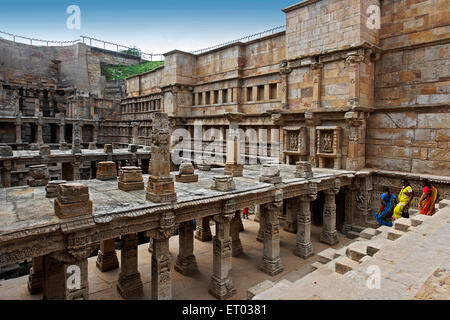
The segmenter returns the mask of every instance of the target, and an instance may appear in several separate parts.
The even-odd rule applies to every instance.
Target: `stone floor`
[[[292,252],[295,246],[295,235],[281,230],[281,256],[284,267],[284,272],[274,277],[268,275],[258,270],[257,266],[261,260],[263,244],[255,241],[259,224],[253,221],[254,215],[248,220],[243,220],[245,229],[240,235],[244,254],[238,257],[233,257],[232,276],[237,292],[232,300],[247,300],[247,289],[267,279],[274,281],[282,278],[291,277],[295,279],[296,275],[295,271],[305,265],[312,263],[317,260],[317,255],[305,260],[295,256]],[[170,252],[172,256],[172,287],[174,300],[183,300],[187,299],[198,300],[211,300],[216,299],[207,293],[212,271],[212,241],[203,243],[195,239],[194,243],[199,272],[191,276],[187,277],[180,274],[173,269],[178,250],[178,237],[171,237],[170,242]],[[116,290],[116,283],[120,270],[118,269],[108,272],[102,273],[95,267],[96,257],[89,259],[89,282],[90,300],[104,300],[121,299]],[[26,287],[27,276],[4,281],[0,281],[0,300],[9,300],[42,299],[42,294],[29,295]],[[150,299],[151,256],[148,250],[148,244],[139,246],[139,269],[144,286],[144,295],[140,297],[134,297],[134,299]],[[321,228],[312,226],[312,236],[315,253],[319,252],[329,247],[329,246],[318,241]],[[339,233],[340,242],[332,248],[339,248],[346,245],[351,241]],[[120,251],[116,252],[120,261]],[[213,225],[212,228],[213,234],[215,231]]]

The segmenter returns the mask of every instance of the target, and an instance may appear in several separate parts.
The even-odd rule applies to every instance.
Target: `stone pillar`
[[[40,257],[36,257],[32,259],[32,268],[30,269],[30,273],[28,279],[27,287],[30,294],[34,294],[41,293],[43,288],[44,271],[43,264],[43,258],[42,256]]]
[[[76,162],[72,162],[71,164],[73,168],[73,180],[81,180],[80,170],[81,162],[82,161],[74,161]]]
[[[336,208],[335,197],[339,192],[340,187],[340,183],[339,179],[335,179],[333,186],[328,189],[324,190],[325,197],[325,201],[323,211],[323,228],[322,232],[320,236],[320,241],[330,245],[333,245],[339,242],[337,235],[336,226]]]
[[[280,66],[281,82],[280,91],[281,107],[284,109],[289,109],[288,88],[289,81],[288,83],[288,81],[290,72],[292,71],[290,67],[288,65],[288,61],[285,60],[281,62]]]
[[[310,212],[311,201],[314,201],[317,197],[317,186],[314,182],[308,185],[307,194],[300,196],[298,200],[299,200],[297,213],[297,232],[296,247],[294,250],[294,254],[304,259],[306,259],[313,255],[313,248],[311,240],[311,210]]]
[[[349,128],[349,134],[348,151],[346,165],[346,169],[350,171],[357,171],[362,169],[365,165],[365,146],[366,140],[365,141],[366,130],[366,116],[364,112],[356,112],[352,111],[346,113],[344,117],[345,117],[346,123]]]
[[[230,123],[228,133],[227,139],[226,154],[226,163],[224,171],[224,175],[230,175],[234,177],[238,177],[243,175],[243,162],[241,158],[240,149],[239,124],[243,117],[243,113],[227,113],[226,116]]]
[[[308,162],[310,162],[313,167],[317,167],[318,165],[318,161],[316,143],[316,126],[318,126],[321,122],[321,120],[314,116],[314,114],[312,111],[308,110],[309,111],[305,111],[305,125],[307,126],[309,133],[308,131],[309,141],[309,153]]]
[[[173,178],[170,174],[170,154],[169,149],[170,143],[168,114],[160,112],[156,112],[152,114],[152,141],[151,150],[150,169],[151,175],[148,180],[148,184],[146,197],[149,201],[157,203],[176,202],[176,196]]]
[[[259,228],[256,240],[259,242],[264,242],[264,233],[266,221],[266,211],[262,209],[263,205],[260,206],[259,215]]]
[[[193,273],[198,270],[196,259],[193,253],[194,247],[194,228],[193,221],[188,221],[180,224],[179,229],[179,253],[174,267],[176,271],[184,275],[188,275]]]
[[[282,208],[283,202],[283,197],[282,190],[276,190],[275,201],[272,203],[261,205],[262,216],[265,216],[264,239],[264,245],[262,263],[258,268],[262,271],[272,276],[279,274],[283,271],[280,255],[280,234],[278,217]]]
[[[101,241],[96,263],[97,268],[102,272],[113,270],[119,267],[119,265],[115,249],[115,243],[114,239],[109,239],[107,240]]]
[[[172,300],[172,290],[171,277],[170,262],[169,243],[169,239],[172,231],[165,234],[161,234],[153,239],[153,250],[151,264],[151,292],[153,300]]]
[[[73,154],[77,154],[81,153],[81,126],[80,121],[76,121],[73,125],[72,145],[72,152]]]
[[[243,253],[243,250],[240,238],[239,236],[241,219],[240,216],[240,211],[237,211],[231,221],[230,226],[230,235],[232,242],[232,255],[233,257],[238,256]]]
[[[351,231],[351,228],[354,222],[354,218],[356,209],[356,197],[357,187],[353,185],[352,185],[345,187],[345,220],[343,228],[343,233],[346,233],[345,234],[349,231]]]
[[[43,300],[64,300],[87,299],[89,295],[88,274],[88,267],[87,256],[84,257],[77,260],[67,259],[63,253],[60,258],[58,254],[45,255],[43,259],[44,267],[43,292]]]
[[[141,294],[143,291],[143,286],[138,268],[138,241],[137,234],[129,234],[121,237],[121,269],[117,285],[117,289],[120,295],[125,298],[138,294]]]
[[[61,122],[59,126],[59,143],[61,144],[65,143],[65,127],[64,122]]]
[[[311,67],[313,78],[313,91],[312,104],[312,108],[316,109],[317,108],[321,108],[321,90],[322,74],[323,64],[321,63],[314,63],[310,65],[312,66]]]
[[[199,219],[199,222],[197,226],[197,229],[195,233],[195,238],[200,241],[204,242],[212,240],[212,235],[210,227],[210,217],[204,217]]]
[[[218,215],[214,217],[216,224],[216,234],[213,240],[213,273],[209,287],[209,293],[215,297],[221,300],[229,298],[235,294],[236,292],[230,273],[232,265],[232,243],[230,237],[230,222],[234,216],[234,201],[229,201],[230,205],[225,205],[224,211],[229,214]],[[231,212],[226,209],[229,206],[233,207]]]
[[[43,144],[43,139],[42,130],[43,122],[42,115],[40,112],[37,123],[35,124],[37,125],[36,140],[37,144]]]
[[[4,188],[8,188],[11,187],[11,177],[12,165],[12,161],[6,160],[3,161],[2,176],[3,186]]]
[[[291,198],[286,200],[286,218],[283,230],[290,233],[297,233],[297,215],[298,203],[298,199],[294,198]]]
[[[21,142],[22,144],[22,135],[21,137],[22,131],[22,121],[21,114],[20,112],[17,116],[16,121],[16,143],[20,144]]]

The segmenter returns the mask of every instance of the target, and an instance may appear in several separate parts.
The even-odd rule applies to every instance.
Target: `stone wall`
[[[343,1],[327,0],[307,0],[294,5],[283,10],[286,14],[286,34],[287,58],[290,59],[306,55],[318,54],[327,51],[332,51],[351,48],[365,41],[371,43],[378,43],[377,31],[366,28],[367,12],[368,5],[379,4],[379,0],[347,0]]]
[[[375,67],[375,113],[368,119],[367,132],[366,166],[383,169],[444,175],[450,175],[450,131],[449,127],[450,119],[449,105],[450,97],[450,46],[449,42],[450,30],[450,21],[448,13],[448,0],[432,1],[382,1],[382,28],[380,32],[381,46],[385,49]]]

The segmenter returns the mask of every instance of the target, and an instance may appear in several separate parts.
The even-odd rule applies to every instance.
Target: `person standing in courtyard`
[[[419,201],[419,213],[425,215],[432,216],[435,212],[435,204],[439,196],[439,194],[438,189],[431,185],[430,181],[428,179],[424,179],[423,184],[424,188],[423,193]]]
[[[380,208],[375,215],[376,221],[381,225],[392,227],[392,218],[395,205],[397,201],[397,199],[395,195],[391,193],[388,187],[384,187],[383,189],[384,193],[382,193],[381,198],[381,206]]]
[[[396,206],[394,210],[394,214],[393,218],[394,220],[398,219],[402,217],[407,218],[409,218],[409,209],[414,195],[413,190],[409,183],[407,179],[402,179],[401,184],[402,182],[402,188],[398,196],[398,200],[399,202]]]
[[[243,208],[242,211],[243,217],[244,219],[248,219],[249,211],[249,209],[247,208]]]

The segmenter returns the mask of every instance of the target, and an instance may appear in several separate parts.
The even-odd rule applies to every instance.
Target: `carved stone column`
[[[232,265],[232,245],[230,237],[230,222],[235,214],[235,204],[233,200],[229,200],[224,205],[224,211],[222,215],[218,215],[214,217],[216,224],[216,234],[213,240],[213,273],[209,287],[209,293],[215,297],[222,300],[229,298],[235,294],[236,292],[230,273]]]
[[[358,107],[360,104],[360,64],[365,61],[364,52],[360,52],[360,54],[355,54],[351,55],[346,58],[346,63],[349,69],[349,93],[348,106],[353,107]]]
[[[172,291],[170,263],[169,243],[169,239],[174,230],[167,230],[165,231],[161,231],[157,237],[153,238],[153,250],[151,264],[151,292],[153,300],[172,300]]]
[[[281,85],[280,91],[281,107],[284,109],[289,109],[288,88],[289,83],[288,78],[289,80],[289,74],[291,73],[292,69],[288,66],[288,61],[284,60],[280,64]]]
[[[234,177],[238,177],[243,175],[243,162],[241,158],[240,138],[239,133],[239,123],[243,117],[243,113],[227,113],[226,115],[229,122],[229,127],[227,139],[226,144],[226,164],[224,170],[224,175],[230,175]]]
[[[137,234],[129,234],[121,237],[121,270],[118,281],[117,285],[117,289],[119,293],[122,297],[126,298],[133,295],[140,294],[143,292],[143,287],[139,271],[138,270],[138,241]]]
[[[80,172],[81,160],[75,159],[74,159],[75,161],[71,163],[73,170],[73,180],[78,181],[76,180],[81,180]]]
[[[298,203],[298,199],[292,198],[291,199],[287,199],[286,204],[286,218],[283,230],[290,233],[297,233],[297,215]]]
[[[43,286],[44,273],[43,262],[43,258],[42,256],[40,257],[36,257],[32,259],[32,267],[30,270],[30,272],[27,285],[29,293],[32,294],[36,294],[42,292]]]
[[[312,65],[311,63],[311,68],[313,76],[313,91],[312,104],[312,108],[321,108],[321,90],[322,74],[323,64],[321,63],[313,63]]]
[[[70,257],[64,253],[56,253],[44,256],[43,261],[44,269],[43,292],[43,300],[64,300],[87,299],[89,295],[88,274],[88,264],[87,260],[88,254],[78,258]]]
[[[280,256],[280,230],[278,217],[283,205],[283,194],[281,189],[276,191],[275,200],[273,203],[265,204],[261,206],[261,214],[265,216],[264,241],[264,245],[262,263],[259,267],[260,270],[272,276],[281,273],[283,269]]]
[[[96,264],[97,268],[102,272],[113,270],[119,267],[119,265],[115,249],[115,243],[114,239],[110,239],[101,241],[97,259]]]
[[[263,205],[260,206],[259,215],[259,228],[256,240],[259,242],[264,242],[264,233],[266,221],[266,210],[263,210]]]
[[[313,248],[311,240],[311,210],[310,212],[311,201],[314,201],[317,197],[317,186],[314,182],[308,185],[307,194],[300,196],[299,199],[297,214],[297,232],[296,247],[294,250],[294,254],[304,259],[306,259],[313,255]]]
[[[21,113],[19,113],[16,118],[16,143],[22,143],[22,118]]]
[[[330,245],[333,245],[339,242],[336,229],[336,208],[335,197],[339,192],[340,187],[340,183],[339,179],[336,179],[332,187],[328,189],[324,190],[325,197],[325,201],[323,211],[323,228],[322,232],[320,236],[320,241]]]
[[[365,146],[366,124],[366,116],[364,112],[352,112],[354,111],[345,113],[346,124],[349,128],[349,139],[347,159],[346,165],[346,169],[350,171],[356,171],[360,170],[365,167]]]
[[[309,110],[305,112],[305,125],[307,126],[309,139],[309,153],[308,162],[310,162],[313,167],[317,167],[318,165],[318,158],[316,152],[317,152],[316,147],[316,128],[314,127],[318,126],[321,122],[322,121],[313,115],[315,114],[311,111]]]
[[[231,221],[230,226],[230,234],[232,241],[232,256],[234,257],[239,255],[243,253],[243,250],[241,242],[239,235],[241,225],[240,212],[241,211],[237,211]]]
[[[170,144],[169,129],[169,122],[167,114],[160,112],[152,113],[152,139],[151,152],[150,169],[151,175],[148,180],[147,193],[146,198],[150,201],[157,203],[172,202],[176,202],[176,196],[173,178],[170,174],[170,155],[169,148]]]
[[[37,144],[43,144],[43,139],[42,130],[43,122],[42,115],[43,114],[39,113],[38,120],[36,124],[37,126],[36,139]]]
[[[356,197],[357,191],[358,189],[356,185],[353,184],[348,186],[345,189],[345,220],[343,228],[343,231],[346,233],[351,230],[352,225],[354,224],[354,220],[356,208]]]
[[[195,238],[200,241],[204,242],[212,240],[212,235],[210,227],[210,217],[199,218],[199,224],[197,225],[197,229],[195,233]]]
[[[11,177],[12,165],[12,161],[6,160],[3,161],[2,175],[3,186],[4,188],[8,188],[11,187]],[[7,147],[10,148],[12,147]]]
[[[73,125],[72,144],[72,153],[75,154],[80,154],[81,152],[81,126],[80,121],[76,121]]]
[[[192,221],[188,221],[180,224],[179,229],[179,253],[174,267],[176,271],[184,275],[188,275],[193,273],[198,270],[198,268],[195,256],[193,253],[194,251],[194,226]]]

